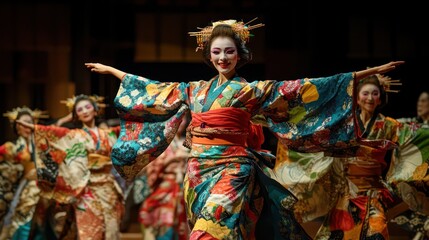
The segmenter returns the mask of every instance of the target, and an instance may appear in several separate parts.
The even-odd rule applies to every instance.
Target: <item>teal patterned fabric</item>
[[[255,163],[259,162],[255,154],[244,146],[228,145],[212,145],[192,144],[184,183],[188,222],[192,230],[190,238],[208,237],[218,239],[252,239],[258,230],[258,218],[268,212],[269,218],[277,220],[270,232],[278,239],[309,239],[309,237],[296,221],[292,213],[292,209],[295,199],[293,195],[259,169]],[[318,151],[345,147],[352,142],[354,135],[352,120],[352,100],[353,81],[351,72],[328,77],[285,81],[268,80],[248,82],[240,77],[234,77],[211,104],[208,111],[230,107],[241,109],[252,116],[261,115],[258,123],[268,127],[281,141],[300,151]],[[151,161],[161,154],[172,141],[186,112],[201,113],[205,105],[208,91],[216,77],[208,81],[199,81],[186,83],[160,82],[133,75],[127,74],[122,81],[114,103],[121,120],[121,132],[112,152],[113,164],[125,178],[132,179]]]

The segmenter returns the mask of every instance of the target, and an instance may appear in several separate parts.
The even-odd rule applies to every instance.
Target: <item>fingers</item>
[[[388,64],[389,65],[395,67],[401,65],[405,63],[405,61],[393,61]]]
[[[95,68],[95,64],[93,63],[85,63],[85,66],[88,68],[92,68],[90,69]]]
[[[100,68],[96,66],[100,64],[94,63],[85,63],[85,66],[89,69],[90,69],[91,72],[97,72],[99,69]]]
[[[394,61],[395,65],[400,65],[405,63],[405,61]]]
[[[99,63],[85,63],[85,66],[92,72],[100,73],[104,73],[106,70],[104,65]]]
[[[90,69],[92,70],[93,69],[97,68],[97,66],[101,65],[98,63],[85,63],[85,66]]]
[[[396,67],[405,63],[405,61],[392,61],[388,63],[380,66],[378,69],[378,74],[382,74],[393,70],[397,68]]]

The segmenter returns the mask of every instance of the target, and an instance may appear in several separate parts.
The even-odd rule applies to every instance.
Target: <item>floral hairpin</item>
[[[33,118],[35,122],[39,119],[44,118],[49,118],[49,115],[46,114],[46,111],[42,111],[37,109],[33,110],[25,106],[21,107],[18,107],[11,110],[3,114],[4,117],[8,117],[10,122],[14,122],[20,112],[25,112],[23,111],[30,113],[30,114]]]
[[[89,96],[81,94],[82,95],[74,96],[71,98],[67,98],[66,100],[62,100],[61,103],[65,104],[69,111],[72,112],[77,98],[82,97],[87,97],[93,101],[97,106],[100,111],[102,109],[108,106],[104,103],[104,97],[96,95]]]
[[[245,43],[249,41],[250,34],[250,30],[265,26],[261,23],[250,26],[249,24],[258,18],[255,18],[245,24],[243,21],[229,20],[223,20],[215,22],[212,23],[212,26],[208,26],[203,28],[197,28],[201,30],[197,32],[189,32],[188,34],[191,36],[195,36],[197,41],[197,45],[196,51],[201,50],[203,49],[204,45],[209,39],[212,33],[213,28],[219,25],[223,24],[230,25],[236,34],[238,34],[241,40]]]

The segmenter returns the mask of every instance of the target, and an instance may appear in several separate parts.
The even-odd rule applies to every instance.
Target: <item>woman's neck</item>
[[[87,128],[92,129],[96,127],[95,122],[96,121],[90,121],[92,122],[84,123],[83,122],[83,127]]]
[[[30,136],[26,136],[20,135],[21,139],[22,138],[28,145],[30,141]]]
[[[235,71],[232,71],[226,74],[223,74],[219,73],[218,81],[218,85],[220,85],[233,78],[235,74]]]
[[[374,114],[367,111],[361,111],[360,114],[360,116],[359,116],[361,120],[365,127],[366,127],[371,118],[372,118],[373,115]]]
[[[429,114],[427,115],[423,115],[419,118],[421,118],[423,123],[428,123],[429,121]]]

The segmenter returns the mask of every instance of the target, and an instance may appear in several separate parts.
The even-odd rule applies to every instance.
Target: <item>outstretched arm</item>
[[[393,61],[386,64],[378,66],[355,72],[355,79],[358,80],[362,79],[371,75],[378,74],[382,74],[390,71],[396,68],[396,66],[403,65],[401,64],[406,63],[403,61]]]
[[[49,140],[56,139],[65,135],[70,131],[70,129],[65,127],[50,125],[52,126],[48,126],[30,123],[20,120],[16,120],[16,123],[23,125],[23,126],[31,129],[38,135],[49,138],[47,139]]]
[[[110,74],[116,77],[121,80],[123,80],[122,79],[126,73],[113,67],[105,65],[98,63],[85,63],[85,66],[91,70],[91,72],[94,72],[102,74]]]
[[[62,126],[64,123],[72,121],[73,117],[73,115],[74,114],[70,113],[65,116],[58,119],[55,124],[57,126]]]
[[[35,124],[26,122],[19,119],[15,121],[17,122],[16,123],[23,125],[23,126],[31,129],[32,130],[36,129],[35,128]]]

